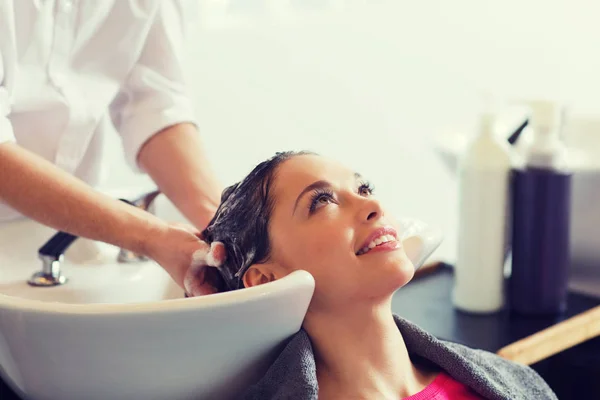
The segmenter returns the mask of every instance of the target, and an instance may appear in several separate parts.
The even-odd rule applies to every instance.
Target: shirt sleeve
[[[115,100],[111,105],[110,112],[113,123],[122,138],[125,155],[128,163],[136,172],[145,173],[137,162],[138,153],[146,141],[163,129],[176,124],[186,122],[196,124],[192,103],[186,92],[186,85],[184,80],[183,59],[186,48],[184,42],[187,31],[187,19],[191,12],[190,2],[183,0],[159,1],[159,6],[139,59],[127,78]]]
[[[12,125],[8,118],[11,108],[9,94],[6,83],[7,79],[5,75],[4,60],[2,53],[2,46],[0,46],[0,144],[6,142],[14,142],[16,141]]]
[[[10,142],[14,142],[16,141],[13,130],[12,125],[8,118],[8,114],[10,113],[10,110],[7,91],[4,87],[0,86],[0,143]]]

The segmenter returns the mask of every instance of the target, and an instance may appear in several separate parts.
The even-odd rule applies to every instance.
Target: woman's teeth
[[[357,255],[361,255],[366,253],[370,250],[381,244],[396,240],[394,236],[390,235],[383,235],[370,242],[368,246],[361,249],[357,252]]]

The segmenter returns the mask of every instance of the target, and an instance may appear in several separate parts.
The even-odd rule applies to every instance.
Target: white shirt
[[[141,172],[135,161],[140,147],[154,134],[164,128],[179,122],[195,122],[192,106],[187,96],[180,63],[184,49],[184,7],[180,2],[165,0],[0,0],[0,144],[12,140],[92,185],[98,185],[102,170],[100,153],[104,134],[115,127],[121,136],[128,162],[136,171]],[[0,202],[0,221],[18,217],[17,212]]]

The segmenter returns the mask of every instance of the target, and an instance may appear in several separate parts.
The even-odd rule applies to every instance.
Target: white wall
[[[436,256],[454,260],[456,222],[454,181],[438,158],[431,142],[443,131],[469,126],[477,109],[478,92],[485,89],[503,98],[549,96],[567,101],[578,110],[597,111],[600,83],[599,25],[600,1],[507,0],[501,1],[467,0],[411,1],[385,0],[209,0],[198,3],[200,19],[189,50],[189,83],[204,134],[220,178],[226,185],[240,178],[257,163],[280,150],[308,148],[339,159],[370,178],[384,202],[397,214],[414,216],[441,226],[448,237]],[[149,180],[129,173],[119,154],[116,136],[107,141],[112,165],[107,186],[136,186]]]

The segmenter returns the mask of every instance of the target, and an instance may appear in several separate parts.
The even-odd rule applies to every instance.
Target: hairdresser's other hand
[[[199,268],[198,264],[202,254],[208,254],[210,251],[210,246],[205,242],[199,239],[201,232],[189,224],[169,224],[165,229],[148,240],[146,253],[152,259],[162,266],[175,282],[190,295],[212,294],[218,291],[215,285],[215,275],[219,273],[211,268]],[[194,293],[189,293],[184,283],[191,266],[195,264]]]

